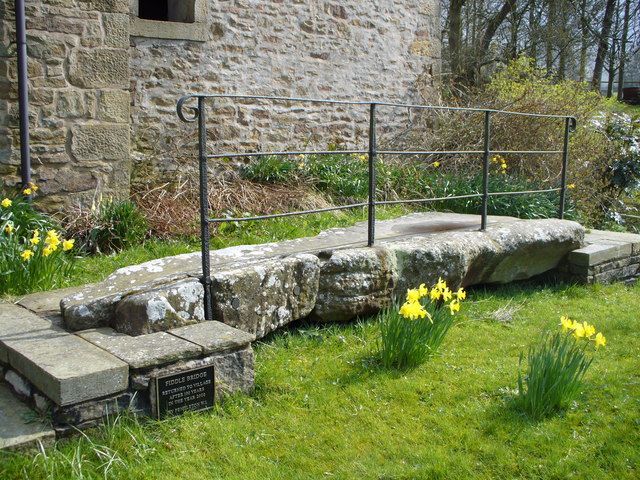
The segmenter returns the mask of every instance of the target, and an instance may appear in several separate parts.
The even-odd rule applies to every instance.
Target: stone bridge
[[[216,397],[237,391],[249,392],[253,386],[253,352],[250,343],[289,323],[304,318],[320,322],[344,322],[360,316],[371,315],[403,296],[406,289],[422,283],[432,284],[441,276],[455,287],[523,280],[552,270],[572,280],[591,282],[636,278],[640,261],[640,236],[607,232],[588,232],[575,222],[560,220],[523,220],[507,217],[490,217],[487,231],[479,231],[479,216],[424,212],[377,223],[377,245],[366,248],[366,224],[326,231],[314,237],[261,245],[232,247],[211,252],[214,321],[204,321],[199,252],[165,258],[117,270],[103,282],[79,288],[28,295],[14,304],[0,304],[0,371],[7,385],[31,406],[51,413],[57,433],[65,433],[71,426],[86,427],[101,421],[103,417],[126,408],[149,415],[155,408],[154,378],[207,365],[214,365]],[[4,403],[0,394],[0,420]]]

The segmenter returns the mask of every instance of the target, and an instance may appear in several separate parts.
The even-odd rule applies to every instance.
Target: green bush
[[[95,252],[107,253],[116,252],[143,243],[148,231],[148,225],[145,218],[133,202],[127,200],[121,201],[109,200],[100,204],[94,215],[94,221],[88,233],[86,244],[90,251]]]
[[[74,240],[65,240],[52,219],[35,210],[27,195],[35,194],[39,187],[31,183],[24,191],[15,195],[4,197],[0,204],[0,294],[12,294],[19,295],[42,290],[47,290],[63,286],[64,282],[73,269],[73,258],[70,254],[74,247]]]
[[[606,344],[606,340],[600,332],[596,334],[595,327],[586,323],[575,322],[563,316],[561,322],[563,331],[554,333],[545,332],[539,342],[530,347],[528,355],[528,369],[525,376],[521,370],[523,355],[520,355],[520,366],[518,376],[518,395],[515,402],[520,409],[534,419],[540,419],[567,407],[569,403],[576,397],[581,387],[583,378],[593,359],[587,352],[592,340],[597,348]]]
[[[454,294],[441,279],[430,291],[422,284],[418,289],[408,289],[406,302],[398,308],[390,308],[381,313],[379,320],[380,333],[379,354],[382,365],[386,368],[403,369],[409,369],[418,366],[435,353],[441,344],[454,321],[454,313],[460,310],[460,302],[466,298],[466,293],[461,289]]]

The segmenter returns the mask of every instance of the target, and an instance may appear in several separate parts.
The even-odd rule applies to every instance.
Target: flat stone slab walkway
[[[41,445],[46,446],[52,443],[55,439],[55,432],[52,427],[46,425],[38,418],[36,413],[15,397],[6,385],[0,382],[0,450],[7,449],[20,449],[34,447]]]

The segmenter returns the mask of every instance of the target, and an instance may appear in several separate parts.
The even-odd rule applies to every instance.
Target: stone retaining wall
[[[128,196],[132,171],[130,157],[135,161],[137,177],[146,183],[161,179],[174,181],[196,157],[194,125],[182,125],[174,111],[178,98],[187,92],[238,93],[348,99],[385,99],[398,102],[433,100],[435,89],[432,85],[440,65],[439,4],[436,0],[363,0],[327,1],[195,0],[195,23],[163,22],[139,19],[137,0],[34,0],[27,2],[28,66],[33,177],[48,200],[42,204],[51,210],[72,203],[90,204],[96,194]],[[368,128],[367,108],[310,107],[304,112],[299,105],[243,105],[218,102],[209,114],[211,148],[253,150],[345,142],[362,144]],[[9,185],[19,181],[19,141],[13,0],[0,0],[0,177]],[[397,116],[406,123],[408,112],[380,111],[380,129]]]

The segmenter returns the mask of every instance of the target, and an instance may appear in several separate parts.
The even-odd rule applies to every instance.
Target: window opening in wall
[[[138,16],[142,19],[161,21],[177,22],[182,23],[194,23],[195,19],[195,0],[139,0]]]

